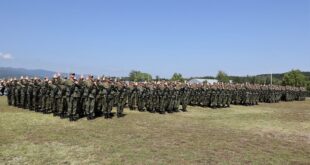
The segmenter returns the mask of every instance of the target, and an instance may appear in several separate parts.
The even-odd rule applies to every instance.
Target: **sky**
[[[97,75],[126,76],[132,70],[138,70],[162,77],[171,77],[174,72],[182,73],[184,77],[215,75],[220,69],[231,75],[252,75],[264,73],[278,73],[296,69],[310,72],[310,0],[129,0],[29,0],[25,1],[15,0],[0,0],[0,67],[18,67],[32,69],[45,69],[60,72],[74,72],[84,74],[92,73]]]

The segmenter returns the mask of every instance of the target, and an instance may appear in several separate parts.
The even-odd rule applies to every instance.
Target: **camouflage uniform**
[[[118,84],[117,87],[117,92],[118,90],[117,95],[118,100],[117,105],[117,117],[121,117],[123,115],[123,111],[124,107],[126,104],[128,94],[128,90],[126,86],[123,84]]]
[[[95,100],[97,93],[97,88],[94,83],[93,80],[89,79],[88,81],[87,79],[85,83],[86,87],[84,90],[84,95],[86,98],[86,111],[87,119],[89,119],[90,120],[95,118]]]
[[[27,90],[27,108],[30,110],[34,110],[33,105],[33,88],[34,84],[33,86],[33,80],[29,82]]]
[[[141,111],[145,111],[145,99],[146,95],[145,97],[146,93],[145,88],[141,85],[139,85],[138,88],[138,102],[137,100],[138,106],[138,110]]]
[[[48,98],[49,92],[48,87],[48,83],[46,80],[42,83],[41,84],[39,95],[41,106],[40,112],[46,113],[47,112]]]
[[[33,106],[33,110],[37,112],[40,110],[40,95],[39,97],[40,93],[40,87],[39,80],[34,79],[36,80],[34,80],[33,89],[33,93],[32,97],[33,95],[32,100]]]
[[[98,107],[101,112],[105,117],[106,118],[108,118],[108,102],[107,104],[108,94],[109,84],[107,82],[103,82],[99,84],[98,104]]]
[[[168,95],[167,97],[168,93],[168,88],[166,86],[162,85],[161,84],[158,90],[159,100],[160,104],[159,109],[159,113],[164,114],[165,112],[166,106],[166,102]]]
[[[56,99],[56,96],[58,92],[58,89],[56,85],[56,81],[54,78],[53,80],[49,85],[50,94],[49,97],[49,107],[48,105],[49,112],[51,112],[55,114],[58,112],[58,107]]]
[[[7,86],[6,85],[7,91],[7,101],[9,106],[13,105],[12,104],[12,86],[11,81],[6,84]]]
[[[107,107],[106,116],[104,117],[108,118],[111,118],[112,116],[112,110],[115,103],[115,98],[117,94],[116,88],[112,82],[108,87],[107,89],[108,93],[107,98]]]
[[[128,105],[130,109],[131,110],[135,110],[137,107],[137,90],[138,90],[136,85],[130,85],[129,88],[129,94],[128,101]]]
[[[20,87],[21,85],[20,96],[20,107],[25,109],[26,108],[27,100],[27,84],[25,79],[23,79],[22,78],[21,83]]]
[[[186,86],[183,86],[180,90],[180,94],[181,98],[180,102],[182,106],[182,111],[185,111],[183,112],[187,111],[187,106],[189,103],[189,99],[190,91],[188,87],[189,86],[184,85]]]

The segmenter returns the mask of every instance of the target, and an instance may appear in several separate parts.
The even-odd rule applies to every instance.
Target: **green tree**
[[[267,80],[267,78],[263,76],[255,76],[256,78],[254,83],[257,84],[266,84]]]
[[[184,82],[184,78],[183,78],[182,74],[178,73],[174,73],[171,79],[173,81],[177,81]]]
[[[308,92],[310,92],[310,77],[308,77],[306,83],[306,88]],[[310,93],[309,93],[309,94],[310,94]]]
[[[296,86],[297,87],[305,86],[307,82],[306,81],[306,77],[302,74],[300,70],[292,70],[289,72],[284,74],[284,75],[282,83],[284,85]]]
[[[309,92],[310,90],[310,81],[307,81],[307,85],[306,88]]]
[[[134,81],[138,82],[145,81],[150,81],[152,80],[152,76],[150,74],[141,72],[142,71],[136,71],[134,70],[129,73],[129,77],[130,81]]]
[[[237,77],[233,77],[233,83],[242,83],[242,82],[241,78],[236,76]]]
[[[219,82],[228,83],[229,83],[229,78],[227,74],[223,71],[219,71],[217,75],[217,77],[216,77]]]

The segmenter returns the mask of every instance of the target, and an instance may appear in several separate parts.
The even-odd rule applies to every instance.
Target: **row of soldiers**
[[[90,75],[86,80],[82,77],[76,80],[74,72],[67,78],[63,78],[59,75],[55,75],[50,81],[48,78],[42,79],[35,78],[31,79],[25,78],[11,80],[6,82],[8,104],[23,108],[45,113],[51,113],[62,118],[68,118],[71,122],[85,116],[90,120],[98,116],[103,116],[106,118],[112,118],[112,108],[116,106],[116,113],[117,117],[123,116],[124,107],[128,106],[130,110],[148,111],[153,113],[157,112],[163,114],[165,113],[178,112],[179,110],[186,111],[187,105],[212,107],[217,108],[228,107],[232,104],[249,105],[255,105],[259,102],[263,102],[274,103],[282,100],[286,101],[301,100],[305,99],[306,92],[305,88],[282,86],[262,85],[240,84],[225,84],[221,83],[213,84],[195,84],[191,85],[183,83],[173,82],[159,82],[139,83],[119,81],[111,81],[110,79],[102,78],[95,79]]]
[[[256,105],[260,102],[271,103],[276,103],[280,101],[304,101],[307,95],[306,89],[302,87],[296,87],[273,85],[269,85],[247,84],[228,84],[218,83],[213,85],[209,84],[196,84],[191,86],[191,90],[190,99],[191,97],[190,105],[203,106],[214,108],[230,107],[230,104],[251,106],[249,105]]]
[[[183,85],[182,91],[179,85],[174,84],[170,84],[171,90],[168,89],[168,84],[144,83],[126,83],[123,81],[112,81],[109,79],[94,79],[93,76],[89,76],[85,81],[83,77],[76,79],[74,74],[70,74],[69,78],[61,78],[60,75],[54,76],[52,80],[45,79],[43,80],[36,78],[32,79],[24,78],[11,80],[6,83],[7,90],[8,104],[23,108],[45,113],[54,113],[55,116],[59,116],[62,118],[69,118],[72,122],[84,116],[85,116],[90,120],[102,115],[106,118],[112,118],[112,108],[116,107],[117,111],[116,112],[117,117],[123,116],[123,111],[125,106],[128,106],[131,110],[148,111],[153,113],[158,112],[162,114],[169,112],[174,112],[179,111],[179,106],[182,100],[182,110],[186,112],[186,107],[188,103],[189,97],[186,85]]]

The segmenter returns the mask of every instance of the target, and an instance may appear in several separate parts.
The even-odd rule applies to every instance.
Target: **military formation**
[[[209,84],[197,84],[191,86],[190,99],[191,97],[190,105],[197,106],[202,106],[214,108],[221,108],[230,107],[231,104],[238,105],[243,105],[247,106],[256,105],[260,102],[269,103],[276,103],[280,101],[304,101],[307,95],[307,90],[303,87],[296,87],[273,85],[243,84],[228,84],[218,83],[213,85]]]
[[[274,85],[238,84],[231,84],[217,83],[212,85],[207,83],[201,84],[191,84],[167,81],[141,82],[129,82],[114,80],[107,78],[95,78],[91,75],[85,79],[82,75],[78,80],[73,72],[69,76],[64,78],[57,74],[51,79],[45,78],[45,79],[22,77],[19,79],[10,79],[2,84],[6,87],[8,104],[9,105],[44,113],[51,113],[62,118],[67,118],[71,121],[75,121],[85,116],[89,120],[102,116],[108,119],[113,117],[112,109],[116,107],[116,117],[122,117],[125,106],[132,110],[145,111],[162,114],[183,111],[187,111],[187,105],[217,108],[221,108],[230,107],[230,104],[251,106],[256,105],[260,102],[273,103],[281,101],[300,101],[305,100],[306,94],[306,89],[301,87],[280,86]]]

